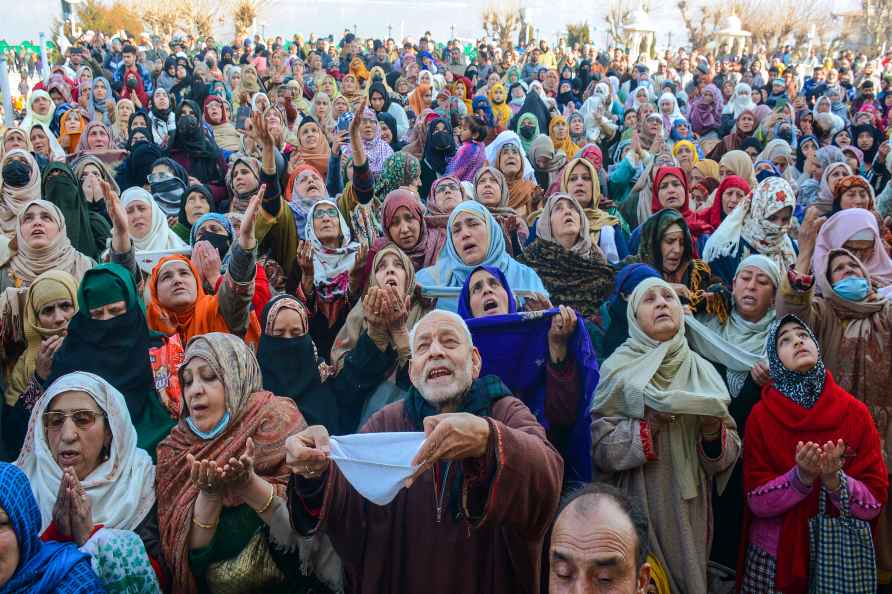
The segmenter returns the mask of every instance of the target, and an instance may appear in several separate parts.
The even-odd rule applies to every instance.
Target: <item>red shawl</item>
[[[659,200],[659,187],[663,178],[670,175],[676,177],[681,181],[684,188],[685,198],[683,205],[680,208],[674,209],[680,212],[688,226],[694,243],[696,245],[697,240],[702,234],[711,232],[713,230],[706,225],[689,206],[690,196],[690,191],[688,179],[683,169],[676,167],[662,166],[655,173],[652,186],[651,201],[652,215],[661,211],[665,208]]]
[[[179,594],[193,594],[197,589],[189,564],[188,536],[190,531],[195,501],[199,490],[190,479],[190,468],[185,456],[190,453],[198,460],[214,460],[221,465],[242,454],[248,437],[253,439],[255,446],[254,466],[257,475],[275,485],[277,496],[284,497],[290,474],[285,464],[285,440],[305,427],[306,423],[292,400],[261,391],[253,393],[240,415],[235,416],[221,435],[207,442],[193,434],[183,418],[157,447],[156,486],[158,519],[163,554],[171,569],[174,583],[173,591]],[[245,502],[239,497],[226,493],[223,500],[224,507],[237,507]]]
[[[723,180],[716,189],[714,199],[712,205],[706,210],[697,213],[696,218],[698,223],[711,227],[707,232],[711,233],[715,231],[724,219],[722,196],[727,189],[732,188],[739,188],[746,194],[750,193],[751,189],[747,181],[740,177],[735,175],[730,175]]]
[[[795,464],[795,449],[798,441],[823,444],[832,440],[843,439],[847,445],[847,455],[843,470],[848,475],[864,483],[879,502],[885,503],[888,486],[887,470],[881,451],[879,434],[866,406],[836,384],[829,371],[822,394],[811,409],[803,409],[770,385],[763,387],[761,397],[748,418],[744,440],[744,490],[748,493],[790,470]],[[817,483],[810,496],[785,514],[778,549],[776,589],[787,594],[804,594],[808,588],[809,545],[808,520],[817,514],[819,490]],[[751,513],[747,505],[744,515],[743,553],[748,543]],[[827,513],[836,514],[835,506],[830,505]],[[742,571],[742,558],[738,566]]]

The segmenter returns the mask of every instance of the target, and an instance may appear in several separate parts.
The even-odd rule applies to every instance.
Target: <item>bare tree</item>
[[[867,35],[867,39],[865,41],[874,47],[887,44],[892,36],[892,0],[862,0],[862,8],[864,16],[862,22],[862,27]]]
[[[228,3],[224,3],[217,0],[180,0],[173,2],[166,0],[136,0],[131,3],[132,8],[152,32],[165,35],[169,35],[178,30],[191,34],[205,37],[211,35],[215,26],[222,23],[224,15],[229,8]]]
[[[259,16],[272,4],[274,0],[233,0],[230,11],[232,14],[234,29],[236,38],[242,38],[249,34]]]
[[[608,32],[613,43],[618,44],[625,44],[626,40],[626,36],[624,32],[624,25],[628,23],[634,10],[640,5],[636,0],[609,0],[607,8],[607,14],[605,18]],[[642,8],[646,11],[648,10],[646,3]]]
[[[492,4],[483,9],[481,14],[484,32],[489,36],[496,37],[501,48],[506,51],[513,48],[514,44],[513,35],[520,27],[522,20],[521,8],[519,2],[510,2],[497,5]]]

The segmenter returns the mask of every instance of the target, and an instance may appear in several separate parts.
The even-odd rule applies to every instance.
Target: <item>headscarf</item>
[[[721,158],[719,164],[732,172],[747,181],[751,188],[755,188],[758,183],[755,177],[753,162],[749,155],[745,151],[739,150],[732,150],[724,154]],[[719,175],[714,176],[718,179]]]
[[[675,121],[680,119],[686,121],[678,106],[678,101],[674,94],[666,90],[660,97],[657,103],[657,112],[662,118],[666,134],[672,131]],[[663,114],[661,104],[665,101],[663,100],[672,102],[672,110],[668,115]]]
[[[20,127],[30,132],[31,127],[37,124],[41,124],[45,130],[48,130],[53,119],[54,113],[54,102],[47,91],[40,89],[34,89],[30,94],[28,99],[25,117],[21,123]],[[46,115],[37,114],[33,109],[34,101],[39,98],[43,98],[49,101],[50,107]]]
[[[820,344],[809,326],[795,315],[789,314],[772,322],[767,334],[766,348],[768,353],[769,369],[773,387],[788,398],[803,408],[808,409],[812,408],[822,394],[827,375],[820,350]],[[789,322],[794,322],[806,331],[818,350],[818,357],[815,366],[805,372],[799,372],[786,368],[781,361],[778,353],[777,344],[780,328]]]
[[[82,136],[84,131],[87,120],[85,115],[80,108],[71,108],[63,113],[60,119],[60,129],[59,138],[61,147],[63,138],[68,138],[67,146],[65,149],[68,155],[76,154]],[[80,124],[78,130],[74,132],[69,132],[66,125],[67,121],[72,118],[78,118]]]
[[[83,275],[95,264],[92,260],[75,249],[67,234],[66,222],[61,210],[54,204],[45,200],[33,200],[24,206],[16,222],[15,250],[9,261],[10,270],[18,287],[28,287],[41,274],[49,270],[61,270],[69,273],[79,282]],[[26,212],[33,204],[48,211],[52,219],[59,227],[58,235],[46,246],[41,248],[31,247],[25,240],[21,230],[22,220]]]
[[[79,156],[73,165],[73,169],[76,179],[81,183],[84,176],[84,172],[87,165],[94,165],[98,170],[103,180],[110,184],[111,188],[116,194],[120,194],[120,188],[107,164],[96,156],[91,154],[86,154]]]
[[[392,192],[404,186],[408,186],[421,176],[421,167],[419,161],[413,155],[403,152],[395,152],[385,160],[382,170],[374,185],[374,192],[377,197],[386,197]]]
[[[522,145],[524,154],[529,154],[530,149],[534,140],[540,135],[539,120],[535,113],[523,113],[518,117],[515,132],[518,136]],[[531,121],[535,123],[534,132],[533,136],[528,140],[521,136],[519,132],[524,122]]]
[[[710,83],[704,87],[703,91],[700,96],[691,101],[688,113],[691,124],[692,130],[698,134],[703,134],[713,130],[717,131],[721,124],[721,116],[723,108],[723,97],[721,92],[714,84]],[[706,103],[703,95],[706,91],[710,91],[715,99],[711,105]]]
[[[529,235],[529,231],[525,222],[515,210],[508,205],[509,197],[510,197],[508,184],[503,174],[495,167],[488,165],[484,165],[475,173],[473,184],[475,193],[474,200],[480,202],[479,198],[476,194],[476,189],[480,179],[486,172],[494,177],[500,188],[500,199],[497,205],[491,206],[486,206],[493,214],[499,223],[505,231],[505,236],[510,238],[510,233],[505,221],[509,219],[514,219],[516,223],[516,231],[520,240],[524,242]]]
[[[498,163],[499,155],[503,147],[508,144],[514,144],[520,153],[523,164],[523,170],[520,179],[534,180],[535,178],[533,166],[529,161],[526,154],[526,149],[521,138],[513,131],[507,130],[500,133],[486,148],[486,158],[489,164],[494,167],[498,167]],[[513,182],[509,179],[509,187]]]
[[[821,179],[818,195],[813,204],[824,214],[829,214],[832,209],[835,198],[835,194],[829,183],[830,175],[838,168],[844,168],[847,176],[852,176],[852,171],[848,164],[845,162],[845,158],[841,151],[839,151],[840,160],[836,160],[828,163],[825,167]],[[819,152],[825,148],[831,147],[823,147]]]
[[[627,299],[638,285],[647,278],[661,278],[661,273],[646,263],[630,263],[618,271],[615,278],[613,290],[605,304],[609,318],[609,326],[605,329],[602,355],[606,360],[629,336],[627,311],[628,305]]]
[[[714,200],[707,210],[703,213],[698,213],[700,219],[704,221],[714,230],[718,228],[725,219],[727,215],[724,211],[722,198],[726,190],[732,188],[736,188],[744,192],[745,195],[749,195],[751,191],[750,186],[745,179],[736,175],[729,175],[723,180],[716,189]]]
[[[28,289],[24,307],[22,324],[26,343],[25,352],[21,354],[16,362],[6,388],[6,403],[10,406],[14,406],[20,396],[26,389],[36,368],[36,360],[43,339],[53,336],[65,334],[63,329],[55,330],[44,328],[40,325],[39,312],[48,304],[65,299],[70,301],[76,313],[77,309],[77,282],[69,273],[58,270],[48,270],[37,277]]]
[[[40,170],[36,160],[31,153],[22,149],[13,149],[5,154],[0,162],[0,171],[12,158],[24,159],[30,169],[29,181],[22,187],[17,188],[4,181],[0,187],[0,229],[5,235],[10,236],[14,234],[16,226],[16,221],[24,206],[34,200],[41,198],[40,175]]]
[[[599,416],[623,416],[643,420],[646,407],[662,413],[680,415],[669,434],[670,447],[667,453],[673,467],[674,478],[685,501],[698,497],[699,486],[708,478],[699,461],[697,450],[700,439],[701,416],[720,418],[726,426],[733,428],[735,424],[728,412],[730,396],[721,377],[711,364],[689,349],[685,336],[685,324],[681,324],[675,336],[664,342],[657,341],[645,334],[636,316],[646,292],[652,287],[667,289],[677,307],[682,308],[679,299],[670,285],[661,279],[647,278],[638,285],[628,299],[627,320],[630,336],[601,366],[601,378],[590,409]],[[733,468],[729,467],[717,476],[718,492],[722,492]]]
[[[67,235],[75,249],[86,256],[96,259],[103,248],[106,240],[111,234],[111,226],[100,214],[89,212],[81,185],[70,167],[64,163],[52,162],[44,170],[42,182],[42,192],[45,200],[55,204],[64,217]],[[54,174],[57,170],[61,173]]]
[[[497,125],[503,128],[507,127],[511,117],[512,113],[508,103],[510,99],[507,88],[501,83],[497,83],[489,88],[487,92],[487,98],[489,99],[495,120]],[[504,99],[502,103],[496,103],[494,99],[496,89],[501,89]]]
[[[297,142],[296,153],[303,162],[315,168],[324,179],[327,174],[329,160],[331,156],[331,151],[325,136],[325,129],[311,116],[305,116],[301,121],[297,129]],[[316,146],[311,147],[304,145],[300,132],[301,128],[312,123],[319,128],[318,140]]]
[[[27,132],[30,140],[30,136],[31,132],[35,127],[40,128],[48,140],[50,153],[48,156],[49,160],[56,161],[61,161],[66,159],[66,153],[59,143],[55,135],[48,126],[40,122],[35,122],[28,128],[24,128]]]
[[[515,291],[537,291],[547,295],[547,291],[535,271],[513,259],[506,250],[504,234],[494,216],[483,204],[475,201],[464,201],[455,207],[449,217],[447,225],[448,238],[436,264],[418,271],[416,278],[419,285],[426,288],[452,288],[456,298],[470,273],[479,265],[495,266],[504,272],[510,284]],[[486,227],[489,241],[483,260],[473,265],[467,264],[462,260],[453,241],[451,230],[457,217],[466,212],[483,221]],[[438,308],[455,310],[455,301],[442,298],[438,302]]]
[[[172,570],[173,590],[181,594],[193,594],[198,590],[190,567],[188,539],[198,488],[189,478],[190,467],[182,462],[188,453],[201,460],[213,460],[220,465],[244,453],[246,440],[251,437],[255,446],[254,470],[259,477],[271,483],[279,497],[284,497],[290,473],[285,465],[285,439],[307,426],[291,399],[277,397],[263,390],[260,369],[256,357],[246,343],[230,333],[212,332],[192,339],[187,346],[183,363],[179,370],[181,374],[192,359],[199,358],[208,364],[224,386],[225,408],[229,420],[222,432],[211,439],[204,439],[193,432],[185,415],[158,448],[157,491],[166,495],[158,500],[158,516],[162,549],[165,559]],[[246,504],[241,497],[226,492],[223,499],[223,507],[232,508]]]
[[[425,109],[430,107],[430,105],[426,105],[423,98],[426,93],[427,92],[431,91],[431,87],[425,83],[420,83],[408,96],[408,103],[411,108],[418,116],[421,120],[421,114]]]
[[[314,286],[321,301],[331,303],[345,296],[349,286],[349,277],[354,265],[359,243],[352,241],[350,229],[334,202],[327,200],[320,200],[312,205],[309,210],[305,226],[305,238],[313,245],[314,273]],[[322,206],[333,209],[337,212],[340,229],[340,245],[336,248],[328,248],[317,238],[314,226],[314,216],[315,210]]]
[[[74,372],[60,377],[53,382],[32,410],[27,435],[21,452],[16,463],[29,477],[40,509],[42,531],[53,521],[53,510],[58,494],[63,472],[50,450],[42,417],[56,397],[66,392],[79,391],[89,394],[106,416],[104,421],[112,435],[107,455],[93,471],[80,482],[90,500],[94,522],[110,529],[134,530],[141,524],[155,504],[155,469],[148,454],[137,446],[137,435],[123,395],[103,378],[88,372]]]
[[[231,332],[220,310],[219,295],[207,295],[204,291],[200,275],[188,257],[181,255],[164,256],[153,269],[149,282],[151,300],[147,309],[148,325],[151,329],[169,335],[178,334],[182,342],[187,342],[194,336],[211,332]],[[186,264],[192,273],[196,284],[196,298],[193,304],[184,311],[178,312],[162,305],[158,297],[157,286],[160,272],[168,262],[180,261]],[[260,334],[259,324],[254,313],[250,312],[244,341],[250,344],[256,344]]]
[[[552,140],[555,150],[563,151],[569,159],[579,151],[579,147],[571,140],[567,120],[563,116],[557,115],[552,117],[549,123],[549,136]],[[562,124],[567,128],[567,136],[562,140],[558,140],[555,135],[555,130],[556,126]]]
[[[822,274],[826,271],[830,252],[843,246],[848,240],[868,234],[874,239],[873,255],[869,260],[860,262],[869,273],[871,278],[877,281],[882,288],[892,285],[892,261],[885,249],[884,243],[878,227],[876,217],[869,211],[860,208],[843,210],[833,215],[823,224],[818,233],[812,259],[812,263],[815,274]]]
[[[0,461],[0,506],[8,517],[16,538],[18,549],[18,564],[14,572],[0,589],[1,594],[60,594],[72,592],[85,592],[93,588],[103,588],[102,584],[92,569],[90,555],[79,550],[76,544],[41,540],[41,513],[26,474],[14,465]]]
[[[692,169],[696,169],[705,177],[714,179],[718,182],[720,175],[720,166],[716,161],[709,159],[700,159],[693,163]]]
[[[143,237],[136,237],[131,231],[130,236],[135,250],[142,252],[153,252],[165,250],[179,249],[188,247],[186,243],[170,228],[163,212],[151,195],[141,187],[135,186],[124,191],[120,198],[124,207],[135,201],[140,201],[148,205],[151,211],[150,218],[150,228]],[[151,264],[145,264],[138,259],[144,272],[151,273]]]
[[[766,359],[766,339],[769,327],[776,317],[775,308],[771,307],[762,319],[752,322],[745,320],[734,308],[727,321],[723,323],[717,316],[708,315],[686,316],[687,336],[690,345],[697,353],[714,362],[725,366],[727,370],[727,381],[732,398],[736,398],[740,393],[751,370],[758,362]],[[746,267],[753,267],[770,277],[776,291],[780,286],[781,272],[773,261],[761,255],[755,254],[740,261],[735,273],[735,279]]]
[[[191,233],[193,223],[189,223],[185,207],[189,196],[194,193],[200,193],[205,199],[209,206],[209,213],[215,210],[216,204],[210,189],[205,185],[200,183],[191,185],[185,189],[181,197],[180,208],[177,215],[178,223]]]
[[[405,296],[411,297],[411,304],[408,312],[407,327],[412,328],[415,324],[427,311],[423,301],[416,297],[416,273],[412,262],[406,254],[397,246],[391,243],[384,246],[370,259],[372,262],[368,282],[368,288],[380,287],[375,276],[375,271],[380,261],[388,254],[395,254],[400,260],[406,273],[406,289]],[[331,362],[338,372],[343,367],[346,356],[356,345],[362,333],[367,330],[362,299],[359,299],[348,315],[346,321],[337,334],[331,350]],[[400,353],[400,366],[406,363],[408,353]]]
[[[593,238],[593,242],[597,244],[597,238],[601,229],[606,226],[613,226],[619,223],[619,219],[610,215],[605,211],[599,208],[599,204],[602,197],[599,182],[598,173],[593,164],[588,159],[579,157],[569,162],[562,172],[560,188],[560,192],[568,193],[570,176],[574,168],[580,163],[589,170],[592,181],[592,206],[582,209],[588,222],[588,227]],[[537,224],[537,234],[539,228]]]
[[[385,199],[381,208],[382,227],[385,237],[379,238],[372,247],[372,253],[382,250],[385,245],[392,243],[396,243],[390,235],[389,228],[398,209],[407,208],[414,218],[420,221],[420,233],[418,242],[412,247],[405,251],[413,266],[413,270],[419,270],[435,263],[446,240],[446,233],[444,228],[428,228],[425,219],[422,205],[414,193],[401,189],[397,189],[390,192]],[[374,254],[370,254],[369,260],[374,259]]]
[[[843,194],[849,190],[855,188],[862,188],[869,196],[868,210],[875,210],[875,198],[873,188],[865,178],[859,175],[850,175],[839,180],[834,188],[834,196],[832,214],[842,211],[841,202]]]
[[[703,259],[708,262],[720,257],[737,255],[741,237],[758,253],[769,257],[782,269],[786,269],[794,264],[796,257],[792,242],[788,234],[790,225],[782,226],[769,222],[768,218],[784,208],[795,209],[796,204],[794,192],[785,179],[777,177],[771,177],[762,181],[753,191],[751,199],[742,201],[708,239],[703,251]],[[748,251],[742,257],[749,255]]]
[[[754,111],[758,107],[753,101],[751,97],[752,88],[746,83],[739,83],[735,88],[733,96],[724,107],[722,111],[723,114],[733,114],[733,118],[736,122],[742,112],[746,111]],[[719,99],[723,96],[719,93]]]
[[[462,201],[469,199],[466,193],[464,185],[455,176],[443,176],[436,179],[432,184],[426,206],[425,220],[429,228],[434,228],[445,229],[450,214],[453,209],[447,209],[440,205],[436,193],[436,189],[441,183],[448,182],[454,183],[458,188]]]
[[[375,178],[381,171],[385,161],[389,156],[393,154],[393,148],[381,138],[380,125],[374,111],[370,108],[366,108],[362,115],[362,118],[374,121],[375,129],[374,138],[368,141],[362,140],[363,147],[365,151],[369,168]],[[346,158],[352,157],[352,147],[348,145],[342,150],[342,155]]]
[[[450,142],[448,146],[444,149],[439,149],[434,146],[433,139],[437,124],[442,122],[451,139],[453,130],[448,120],[438,116],[433,118],[428,122],[427,129],[427,137],[424,147],[424,160],[427,164],[437,175],[441,175],[445,173],[449,162],[455,154],[457,149],[454,142]]]
[[[564,200],[570,203],[580,216],[580,231],[576,241],[569,251],[580,256],[590,258],[593,246],[589,228],[589,222],[585,212],[576,199],[566,193],[560,192],[551,196],[546,202],[538,219],[536,227],[537,237],[547,241],[557,243],[550,221],[551,213],[559,201]]]

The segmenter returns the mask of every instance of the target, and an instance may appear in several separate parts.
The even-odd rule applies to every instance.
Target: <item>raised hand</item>
[[[260,204],[266,192],[266,184],[261,184],[257,192],[251,200],[244,214],[242,223],[239,232],[239,243],[241,248],[246,251],[250,251],[254,249],[256,245],[256,240],[254,231],[257,216],[260,209]]]
[[[83,545],[92,535],[94,528],[91,503],[83,487],[72,469],[68,469],[68,495],[70,504],[71,536],[79,545]]]
[[[833,491],[838,490],[840,486],[839,473],[843,468],[846,449],[845,443],[842,439],[838,439],[835,443],[831,441],[826,442],[821,449],[822,454],[820,462],[820,470],[822,483],[829,489]]]
[[[130,249],[129,226],[126,211],[119,197],[107,181],[103,180],[100,183],[108,214],[112,224],[112,250],[117,253],[127,253]]]
[[[400,332],[405,331],[408,320],[408,312],[411,306],[411,297],[402,295],[396,287],[389,286],[384,289],[388,297],[388,304],[385,317],[387,321],[387,327],[392,332]]]
[[[213,497],[219,496],[224,486],[223,475],[223,469],[214,461],[203,460],[199,461],[191,454],[187,454],[186,461],[190,466],[190,481],[201,491],[207,495]]]
[[[60,482],[56,500],[53,507],[52,514],[53,522],[61,535],[71,536],[71,504],[69,494],[68,474],[68,469],[64,469]]]
[[[223,481],[232,488],[238,489],[250,484],[254,476],[254,457],[255,453],[253,440],[250,437],[246,440],[245,451],[239,458],[232,457],[229,461],[223,468]]]
[[[576,329],[576,325],[577,318],[574,310],[564,305],[559,305],[559,311],[551,320],[548,336],[550,356],[552,363],[557,364],[563,362],[566,356],[567,346],[568,341]]]
[[[195,243],[193,247],[192,260],[199,272],[200,277],[213,289],[221,275],[222,263],[219,253],[209,242],[203,240]]]
[[[291,472],[307,479],[318,478],[326,471],[329,465],[330,444],[328,431],[324,426],[317,425],[308,427],[302,431],[288,438],[285,444],[286,452],[286,464]]]
[[[54,354],[61,346],[63,342],[64,336],[60,335],[53,335],[42,340],[36,359],[35,366],[35,373],[39,378],[44,380],[48,378],[51,372]]]
[[[366,322],[369,327],[382,331],[386,331],[388,327],[388,319],[386,310],[389,305],[389,297],[385,290],[378,287],[370,287],[363,298],[363,311]]]
[[[812,441],[805,443],[799,441],[796,447],[795,459],[798,469],[799,478],[805,485],[811,485],[821,472],[821,460],[822,452],[820,446]]]

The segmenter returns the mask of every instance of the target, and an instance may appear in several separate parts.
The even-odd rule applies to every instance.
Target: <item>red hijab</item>
[[[668,176],[673,176],[680,180],[683,186],[685,196],[684,201],[681,207],[676,209],[684,218],[691,232],[692,239],[695,243],[701,234],[712,231],[697,216],[695,212],[691,210],[689,205],[690,195],[690,189],[688,180],[684,170],[678,167],[662,166],[657,170],[653,180],[651,200],[652,200],[652,214],[656,214],[665,208],[659,200],[659,187],[663,179]]]
[[[747,181],[740,177],[735,175],[730,175],[721,182],[716,190],[714,200],[709,209],[704,212],[700,213],[699,220],[707,224],[712,228],[711,232],[717,229],[726,216],[723,209],[723,202],[722,197],[725,191],[730,188],[737,188],[741,190],[746,194],[750,193],[751,189]]]
[[[762,388],[761,401],[755,405],[747,421],[744,440],[744,487],[747,494],[795,467],[795,452],[797,443],[811,441],[821,444],[843,438],[847,446],[847,454],[843,469],[846,474],[864,483],[879,502],[884,504],[887,496],[888,478],[878,432],[866,406],[837,385],[828,370],[822,393],[813,407],[806,410],[769,384]],[[804,594],[808,588],[809,544],[809,519],[817,514],[820,485],[816,483],[811,495],[784,514],[779,543],[775,587],[786,594]],[[744,519],[744,553],[748,542],[752,513],[746,505]],[[828,505],[827,510],[830,515],[837,515],[836,507]]]

